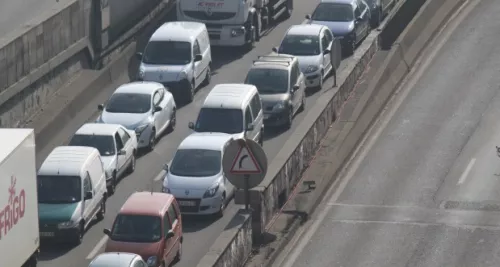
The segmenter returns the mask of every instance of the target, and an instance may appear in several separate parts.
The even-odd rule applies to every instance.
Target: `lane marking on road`
[[[163,180],[164,177],[166,173],[165,171],[161,171],[154,179],[154,181],[158,181]]]
[[[464,171],[461,176],[457,183],[457,185],[463,184],[465,182],[469,175],[472,169],[476,162],[476,158],[472,158]]]
[[[95,258],[99,252],[104,246],[105,244],[108,240],[108,236],[103,236],[103,238],[98,242],[94,248],[89,254],[86,258],[87,260],[91,260]]]

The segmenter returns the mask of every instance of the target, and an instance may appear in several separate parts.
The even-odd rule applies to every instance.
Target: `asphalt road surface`
[[[163,137],[159,142],[154,151],[141,157],[137,162],[136,171],[131,175],[123,179],[117,187],[117,192],[107,201],[107,213],[104,220],[92,226],[85,235],[83,242],[80,246],[73,248],[65,246],[43,245],[39,266],[44,267],[85,266],[98,254],[103,251],[106,240],[102,231],[105,228],[110,227],[117,213],[130,194],[136,191],[151,190],[160,191],[161,183],[159,174],[164,164],[170,161],[177,147],[184,138],[192,132],[188,128],[188,122],[195,120],[198,112],[207,94],[215,84],[231,82],[242,82],[252,62],[257,56],[271,52],[272,47],[278,44],[288,27],[294,24],[300,24],[319,0],[311,1],[295,1],[293,16],[278,25],[257,43],[254,49],[247,53],[241,53],[236,50],[223,50],[213,51],[214,65],[214,76],[210,85],[200,90],[196,95],[193,103],[179,109],[177,115],[177,127],[174,132]],[[206,253],[240,207],[232,203],[227,208],[224,217],[216,221],[208,218],[185,218],[184,231],[183,260],[175,266],[195,266]],[[321,94],[320,91],[310,95],[307,99],[305,111],[296,116],[292,128],[286,132],[267,132],[264,148],[269,160],[273,159],[293,132]],[[103,103],[109,96],[108,90],[104,89],[94,102],[90,103],[75,117],[74,121],[64,126],[54,140],[53,145],[63,144],[80,125],[82,121],[92,120],[98,103]],[[124,72],[111,87],[115,88],[122,83],[128,82],[130,73]],[[328,79],[324,85],[324,90],[332,87],[333,79]],[[47,154],[46,150],[37,154]],[[346,64],[343,62],[341,69]],[[135,69],[131,71],[135,75]]]
[[[4,0],[0,0],[0,39],[4,37],[7,34],[22,27],[28,23],[36,17],[43,15],[51,9],[69,1],[70,0]]]
[[[500,2],[496,0],[472,1],[448,26],[425,56],[420,67],[406,83],[367,139],[357,158],[338,183],[338,189],[332,189],[307,225],[281,266],[352,267],[479,267],[500,266],[500,160],[497,156],[495,146],[500,144],[500,49],[499,45],[500,20],[492,20],[500,11]]]

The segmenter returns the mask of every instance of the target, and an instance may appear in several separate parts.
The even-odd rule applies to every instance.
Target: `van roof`
[[[90,263],[89,267],[117,267],[130,266],[130,264],[134,259],[138,257],[138,255],[132,253],[118,252],[108,252],[100,254]]]
[[[161,216],[171,204],[174,198],[171,194],[156,192],[135,192],[129,197],[123,205],[119,213],[121,214],[142,215]]]
[[[206,27],[205,24],[197,22],[177,21],[172,22],[166,22],[155,31],[151,37],[149,41],[181,41],[188,42],[192,43],[200,33],[204,31]]]
[[[2,148],[0,151],[0,162],[3,162],[19,145],[33,133],[33,129],[22,129],[18,128],[6,129],[5,128],[0,130],[0,147]],[[33,142],[33,146],[35,145]]]
[[[116,124],[115,124],[93,123],[87,123],[83,125],[76,131],[75,135],[100,135],[113,136],[121,126],[122,125]]]
[[[134,81],[136,82],[132,82],[124,84],[120,86],[116,89],[114,93],[141,93],[148,94],[152,95],[155,91],[164,86],[161,84],[156,82],[146,81]]]
[[[250,101],[253,94],[257,92],[257,88],[253,85],[245,84],[219,84],[214,87],[207,96],[203,105],[203,108],[227,108],[242,109],[246,103]]]
[[[53,175],[57,174],[70,176],[79,175],[82,167],[88,160],[90,156],[94,154],[98,154],[97,149],[92,147],[74,146],[60,146],[53,149],[52,151],[44,161],[41,166],[38,173],[40,175]]]
[[[222,151],[224,146],[232,137],[232,135],[224,133],[215,133],[201,132],[199,133],[195,132],[185,138],[181,143],[177,149],[198,149],[217,150]]]
[[[290,27],[287,33],[287,35],[305,35],[309,36],[314,35],[319,35],[321,29],[325,27],[325,26],[317,24],[301,24],[299,25],[294,25]]]

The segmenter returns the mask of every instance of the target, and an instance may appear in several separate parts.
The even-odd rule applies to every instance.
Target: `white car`
[[[324,79],[330,74],[333,69],[332,62],[331,53],[333,38],[331,31],[326,26],[315,24],[304,24],[300,25],[294,25],[289,28],[282,41],[279,47],[273,49],[275,53],[292,55],[298,58],[301,72],[306,76],[306,86],[309,88],[321,88],[323,84]]]
[[[135,170],[136,154],[138,147],[137,139],[134,131],[127,130],[123,126],[116,124],[87,123],[80,127],[70,140],[69,146],[86,146],[96,148],[100,153],[103,164],[107,177],[106,182],[109,193],[113,193],[119,179],[127,173],[131,173]]]
[[[223,174],[222,165],[222,158],[224,149],[232,139],[232,135],[223,133],[193,133],[184,139],[179,146],[172,161],[170,167],[167,163],[164,168],[166,172],[163,183],[163,192],[173,194],[177,200],[182,213],[187,214],[217,214],[222,217],[227,202],[233,195],[235,191],[235,187],[231,184]]]
[[[148,267],[147,263],[143,260],[141,256],[135,254],[123,252],[107,252],[98,255],[89,265],[88,267]]]
[[[119,124],[130,130],[134,130],[137,137],[139,149],[143,148],[154,149],[157,139],[167,130],[170,132],[175,129],[176,121],[176,104],[173,96],[162,84],[155,82],[132,82],[121,86],[115,91],[105,105],[99,105],[98,108],[102,111],[97,121],[99,123]]]

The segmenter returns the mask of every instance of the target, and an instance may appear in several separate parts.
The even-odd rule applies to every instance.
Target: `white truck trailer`
[[[0,266],[4,267],[35,267],[37,263],[37,258],[39,250],[39,234],[37,188],[36,175],[35,150],[35,138],[33,129],[0,129],[0,254]]]
[[[282,18],[287,18],[291,16],[293,9],[293,0],[178,0],[176,10],[177,20],[182,21],[193,21],[205,23],[210,36],[210,44],[214,46],[232,46],[236,47],[246,45],[252,46],[254,42],[258,41],[262,33],[273,23]]]

